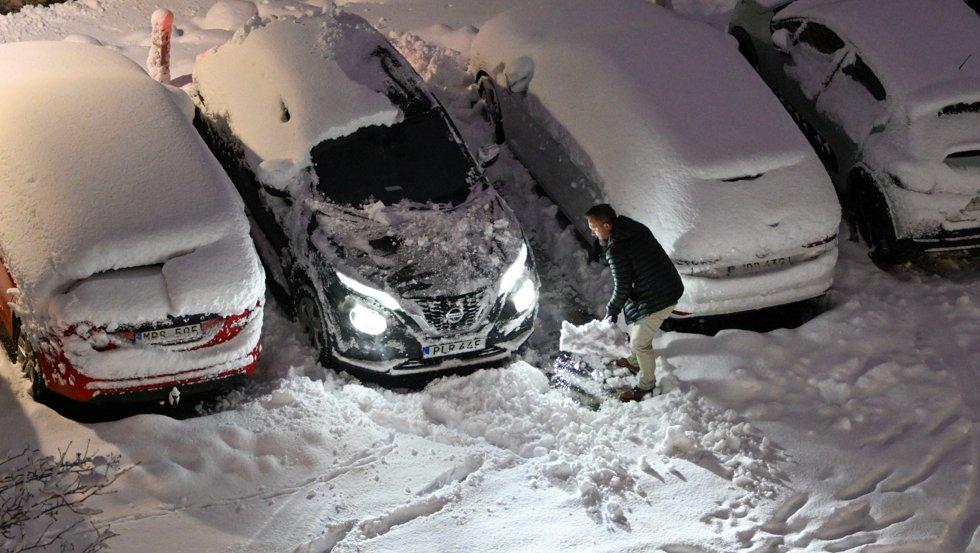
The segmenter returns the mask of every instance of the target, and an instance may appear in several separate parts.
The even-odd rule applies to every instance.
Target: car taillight
[[[805,248],[811,248],[821,246],[831,242],[837,238],[837,233],[830,236],[821,240],[804,245]]]
[[[670,313],[674,316],[679,317],[689,317],[693,315],[693,313],[680,311],[676,310],[674,310]]]

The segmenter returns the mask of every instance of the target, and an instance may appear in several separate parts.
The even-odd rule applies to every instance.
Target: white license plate
[[[747,263],[739,265],[730,266],[726,269],[729,275],[736,274],[744,274],[765,271],[775,268],[787,266],[793,263],[794,256],[777,258],[756,262]]]
[[[423,358],[432,358],[458,354],[482,350],[485,348],[485,337],[481,336],[458,340],[432,344],[423,344],[422,350]]]
[[[156,329],[138,332],[134,332],[134,341],[139,344],[163,345],[189,342],[197,340],[204,336],[201,323],[168,328]]]

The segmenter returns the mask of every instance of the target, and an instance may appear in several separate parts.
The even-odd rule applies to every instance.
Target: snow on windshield
[[[385,39],[361,18],[351,14],[338,13],[299,18],[253,19],[227,43],[207,53],[194,65],[194,79],[203,108],[212,118],[225,120],[231,131],[241,140],[248,161],[261,180],[297,174],[310,163],[310,148],[320,142],[349,134],[360,128],[371,125],[389,126],[401,120],[404,114],[386,94],[393,85],[382,66],[383,52],[389,48]],[[257,171],[262,162],[275,165],[276,171]]]
[[[95,45],[59,42],[27,42],[0,45],[0,93],[5,101],[0,117],[0,187],[5,197],[0,206],[0,240],[3,258],[26,298],[40,303],[72,282],[103,271],[162,263],[231,236],[247,236],[248,228],[241,202],[221,168],[208,151],[166,87],[150,79],[139,66],[111,50]],[[262,295],[261,280],[238,285],[251,287],[252,304]]]

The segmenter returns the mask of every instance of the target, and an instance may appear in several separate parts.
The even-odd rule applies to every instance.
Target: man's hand
[[[612,323],[612,324],[616,324],[618,319],[618,314],[609,314],[607,311],[606,317],[605,315],[604,321],[608,321]]]

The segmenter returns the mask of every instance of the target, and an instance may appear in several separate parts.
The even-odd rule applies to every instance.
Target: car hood
[[[515,260],[524,241],[519,225],[509,209],[490,187],[478,186],[466,201],[457,206],[452,206],[403,202],[389,206],[379,202],[358,208],[327,203],[318,205],[314,216],[316,227],[310,238],[316,250],[335,269],[357,280],[401,298],[412,299],[461,295],[479,291],[497,284],[503,271]]]

